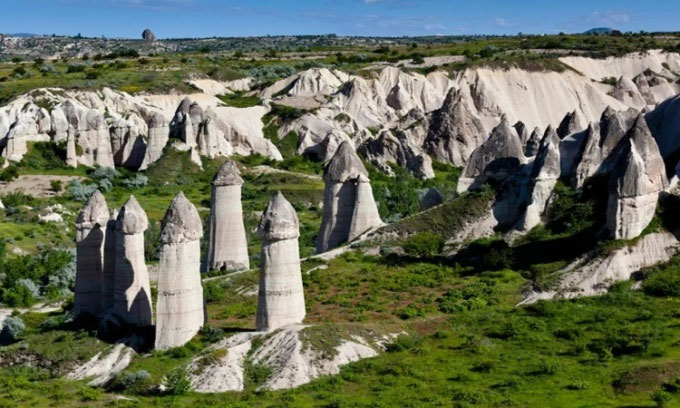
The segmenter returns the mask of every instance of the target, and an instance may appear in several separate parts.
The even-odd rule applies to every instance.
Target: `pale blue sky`
[[[533,0],[296,0],[0,0],[3,11],[0,15],[0,33],[16,33],[61,34],[137,38],[145,27],[150,27],[159,38],[180,37],[239,36],[293,34],[318,34],[398,36],[403,35],[514,34],[520,31],[530,33],[580,32],[590,28],[604,26],[629,31],[680,31],[680,0],[657,0],[653,1],[627,0],[610,1],[596,0],[541,1]]]

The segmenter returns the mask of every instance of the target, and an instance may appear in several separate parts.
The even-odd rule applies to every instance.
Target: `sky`
[[[680,0],[657,0],[651,1],[629,0],[569,0],[563,1],[537,0],[266,0],[1,0],[0,32],[96,36],[139,38],[144,28],[149,28],[160,38],[302,34],[327,34],[367,36],[397,36],[494,34],[580,32],[596,27],[609,27],[625,31],[680,31]]]

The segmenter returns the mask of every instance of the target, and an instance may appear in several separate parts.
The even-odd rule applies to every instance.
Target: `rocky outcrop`
[[[633,273],[645,268],[669,261],[680,247],[680,242],[669,232],[647,234],[631,245],[623,247],[603,256],[597,256],[589,255],[575,261],[559,272],[562,276],[554,289],[542,292],[530,292],[520,304],[530,304],[543,299],[564,298],[573,298],[585,296],[593,296],[605,293],[611,285],[617,282],[630,279]]]
[[[170,124],[170,136],[179,139],[191,147],[196,146],[196,132],[200,123],[198,123],[194,126],[191,113],[191,109],[194,105],[188,97],[183,99],[178,107]],[[198,109],[194,108],[194,117],[198,116]],[[200,119],[202,122],[202,117]]]
[[[411,142],[407,134],[401,129],[395,129],[382,131],[377,137],[369,140],[359,148],[362,154],[374,165],[387,174],[394,174],[389,164],[392,163],[409,170],[415,176],[422,179],[427,179],[434,178],[434,172],[432,166],[432,159],[419,147]]]
[[[569,135],[583,130],[586,126],[577,110],[574,110],[566,115],[565,117],[559,125],[557,129],[557,134],[561,140],[562,139]]]
[[[660,152],[664,158],[668,158],[680,151],[680,94],[678,96],[668,99],[658,105],[656,108],[646,115],[648,125],[658,144]]]
[[[122,166],[132,170],[139,169],[145,157],[146,148],[146,143],[144,139],[139,133],[138,129],[133,123],[121,118],[115,122],[111,129],[111,145],[115,166]]]
[[[154,34],[151,30],[147,28],[147,29],[144,30],[142,34],[142,39],[148,41],[154,41],[156,40],[156,36]]]
[[[473,188],[477,188],[489,180],[501,181],[518,170],[525,160],[522,145],[516,132],[509,124],[504,116],[502,121],[493,131],[488,139],[473,152],[463,171],[457,187],[459,194]]]
[[[427,152],[438,160],[449,163],[455,166],[464,166],[473,151],[482,144],[487,136],[487,132],[482,123],[472,112],[463,99],[463,94],[460,90],[451,89],[447,95],[442,107],[431,114],[429,131],[424,145]]]
[[[114,293],[114,314],[122,321],[130,325],[143,326],[148,326],[152,324],[152,313],[150,283],[144,255],[144,232],[148,227],[148,220],[146,214],[134,197],[130,195],[130,198],[120,210],[116,224],[115,270]]]
[[[53,133],[52,140],[56,143],[63,142],[67,140],[67,134],[69,127],[69,123],[61,107],[56,107],[50,112],[51,117],[52,129]]]
[[[249,270],[249,261],[247,239],[244,225],[241,198],[241,192],[243,181],[234,161],[227,160],[212,180],[211,207],[208,246],[206,264],[207,270]]]
[[[105,235],[109,214],[105,197],[97,190],[90,198],[80,212],[76,219],[76,277],[74,293],[74,312],[76,316],[81,314],[98,315],[101,310],[102,284],[103,280]]]
[[[535,128],[527,139],[524,145],[524,151],[526,157],[534,157],[538,152],[542,136],[540,129]]]
[[[78,161],[76,145],[76,133],[75,129],[70,125],[67,132],[66,153],[66,165],[75,169],[78,165]]]
[[[82,153],[78,157],[78,163],[88,166],[92,166],[97,165],[101,167],[107,167],[111,168],[115,167],[109,130],[103,115],[97,109],[90,109],[81,123],[78,132],[76,139],[76,144],[82,149]]]
[[[615,239],[631,239],[637,237],[647,226],[654,216],[659,195],[668,185],[664,163],[657,146],[642,115],[640,115],[627,135],[628,140],[614,167],[610,181],[607,214],[607,227]]]
[[[234,150],[232,146],[226,139],[224,133],[220,128],[216,114],[210,107],[204,112],[204,118],[200,125],[198,135],[198,145],[199,151],[202,156],[206,156],[210,158],[214,158],[221,155],[226,156],[230,156],[233,154]]]
[[[529,231],[540,223],[542,215],[545,211],[554,187],[561,174],[559,145],[560,141],[559,137],[553,128],[549,126],[545,133],[537,155],[535,159],[530,177],[531,181],[531,191],[529,194],[528,204],[526,209],[521,217],[516,229],[520,231]]]
[[[279,191],[269,203],[258,225],[258,233],[262,240],[261,258],[256,325],[257,331],[272,331],[278,328],[293,324],[301,323],[306,314],[300,265],[298,240],[299,234],[299,221],[293,207]]]
[[[173,200],[162,222],[160,239],[161,243],[158,285],[158,296],[156,312],[156,327],[155,348],[161,350],[182,346],[197,334],[204,322],[204,302],[200,271],[200,239],[203,234],[202,222],[195,206],[188,201],[181,191]]]
[[[362,228],[362,232],[382,224],[378,214],[372,191],[368,181],[368,173],[350,143],[344,142],[338,149],[335,155],[325,168],[324,177],[325,184],[323,216],[321,228],[317,243],[317,253],[325,252],[336,247],[349,240],[353,226],[355,234],[360,231],[356,228]],[[356,205],[361,198],[360,206]],[[357,192],[361,189],[361,197]],[[355,220],[355,216],[361,218]]]
[[[168,142],[170,129],[164,117],[161,114],[155,113],[151,115],[148,124],[148,131],[147,144],[143,160],[139,167],[140,170],[145,170],[152,164],[161,158],[164,149]]]

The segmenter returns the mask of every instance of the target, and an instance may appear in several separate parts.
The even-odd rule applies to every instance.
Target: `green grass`
[[[217,97],[228,106],[232,107],[243,108],[258,106],[262,104],[261,98],[253,95],[249,96],[244,95],[241,93],[232,93],[234,94],[221,95]]]

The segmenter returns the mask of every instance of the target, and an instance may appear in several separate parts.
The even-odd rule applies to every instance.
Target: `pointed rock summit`
[[[74,315],[87,314],[95,316],[101,312],[101,297],[104,263],[105,232],[109,216],[107,204],[103,195],[97,190],[89,199],[77,217],[76,222],[76,277],[74,295]]]
[[[471,111],[463,100],[461,91],[452,88],[448,93],[441,108],[431,114],[429,131],[424,145],[427,152],[438,160],[446,162],[456,166],[464,166],[473,151],[484,142],[487,134],[482,123]]]
[[[668,183],[665,170],[665,166],[657,145],[650,132],[643,115],[640,115],[627,135],[627,145],[619,156],[612,172],[609,188],[609,197],[607,213],[607,226],[615,239],[632,239],[640,235],[650,222],[655,214],[659,193],[667,187]]]
[[[490,179],[499,181],[516,172],[524,161],[524,155],[522,145],[516,131],[510,127],[507,118],[503,117],[500,124],[493,130],[489,138],[473,152],[464,169],[457,188],[459,193],[465,192],[469,189],[478,187]]]
[[[317,253],[325,252],[355,238],[370,229],[382,225],[372,191],[367,171],[350,143],[346,141],[341,144],[333,158],[326,166],[324,176],[325,183],[324,202],[324,211],[320,233],[317,243]]]
[[[263,241],[261,252],[261,258],[256,325],[258,331],[271,331],[284,326],[301,323],[306,314],[300,264],[298,239],[299,235],[299,222],[295,210],[279,191],[271,200],[262,216],[258,226],[258,233]]]
[[[156,329],[155,348],[161,350],[182,346],[194,337],[202,326],[205,319],[203,293],[200,271],[200,239],[203,234],[202,222],[197,210],[193,204],[188,201],[181,191],[173,200],[162,222],[160,240],[162,244],[160,254],[158,286],[158,296],[156,314]]]
[[[576,109],[566,115],[558,127],[557,134],[561,140],[562,139],[569,135],[583,130],[585,126],[581,117],[581,116]]]
[[[243,180],[235,163],[228,159],[222,166],[212,181],[211,206],[208,249],[207,253],[206,266],[208,270],[246,270],[250,268],[249,261],[247,239],[244,225],[241,195]]]
[[[144,255],[144,232],[148,227],[148,220],[146,214],[134,197],[132,195],[119,212],[116,224],[115,273],[114,290],[114,314],[124,322],[128,324],[140,326],[149,326],[153,323],[149,278]]]

